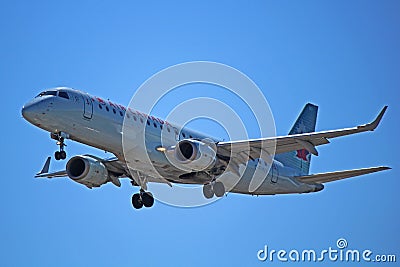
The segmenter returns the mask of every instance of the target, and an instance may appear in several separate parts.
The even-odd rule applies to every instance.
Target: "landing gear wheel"
[[[56,160],[60,160],[61,158],[60,152],[58,151],[56,151],[54,155],[54,156]]]
[[[214,192],[211,184],[205,184],[203,187],[203,194],[206,199],[210,199],[214,196]]]
[[[139,209],[143,207],[143,204],[140,194],[137,193],[132,196],[132,204],[135,209]]]
[[[213,186],[213,190],[215,194],[217,197],[221,197],[224,196],[225,192],[225,188],[222,182],[215,182]]]
[[[65,151],[61,151],[59,152],[60,158],[60,159],[64,159],[62,160],[66,159],[66,152]]]
[[[153,195],[149,192],[145,192],[141,194],[141,196],[142,202],[145,207],[152,207],[154,203],[154,199]]]

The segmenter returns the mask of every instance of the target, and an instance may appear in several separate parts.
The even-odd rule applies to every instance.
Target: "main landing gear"
[[[59,151],[56,151],[54,155],[54,158],[57,160],[62,160],[66,159],[66,153],[64,149],[65,145],[66,146],[64,142],[65,138],[62,133],[56,134],[51,133],[51,138],[57,140],[57,144],[59,147]]]
[[[203,186],[203,194],[205,198],[210,199],[215,195],[217,197],[222,197],[225,193],[225,188],[223,183],[218,181],[216,182],[212,182]]]
[[[132,198],[132,204],[135,209],[141,209],[144,205],[145,207],[149,207],[153,206],[154,202],[154,198],[152,194],[149,192],[147,192],[142,189],[140,189],[140,192],[133,195]]]

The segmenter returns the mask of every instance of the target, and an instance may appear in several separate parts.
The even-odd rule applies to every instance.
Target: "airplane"
[[[311,155],[318,155],[317,146],[330,143],[330,139],[376,129],[387,109],[386,105],[371,123],[350,128],[315,132],[318,106],[310,103],[306,104],[294,124],[288,135],[236,141],[221,141],[184,127],[182,128],[163,120],[72,88],[58,87],[43,91],[23,106],[22,115],[28,122],[50,133],[50,137],[56,140],[60,149],[53,154],[56,160],[66,159],[65,140],[69,139],[102,150],[110,152],[115,156],[103,159],[93,155],[79,155],[71,157],[67,162],[65,170],[49,172],[51,157],[48,157],[41,171],[34,176],[38,178],[50,178],[67,177],[89,188],[98,187],[110,182],[117,186],[121,186],[120,178],[129,178],[133,186],[139,186],[140,190],[132,196],[132,204],[135,209],[154,206],[154,196],[147,190],[147,183],[182,184],[199,185],[203,187],[203,197],[207,199],[222,197],[229,192],[254,195],[267,195],[316,192],[323,190],[325,183],[390,169],[390,167],[383,166],[314,174],[309,174]],[[134,164],[128,164],[122,145],[122,130],[124,121],[128,120],[132,126],[131,131],[137,131],[141,128],[145,129],[145,146],[143,150],[133,151]],[[263,178],[256,188],[250,188],[251,179],[257,171]],[[273,146],[275,150],[274,155],[261,156],[262,152]],[[160,138],[162,132],[167,134],[168,146],[162,145]],[[152,166],[142,160],[147,150]],[[228,185],[231,178],[240,176],[233,185]],[[224,173],[229,173],[228,179],[221,179]]]

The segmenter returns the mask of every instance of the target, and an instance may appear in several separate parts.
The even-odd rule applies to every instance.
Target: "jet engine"
[[[207,143],[197,140],[181,140],[176,146],[174,150],[174,156],[178,163],[185,169],[192,171],[200,171],[212,168],[215,164],[217,160],[216,155],[216,147],[212,147],[213,143]]]
[[[109,181],[109,177],[107,169],[101,161],[95,158],[85,155],[83,156],[76,156],[71,158],[68,162],[66,166],[66,170],[69,177],[74,181],[82,184],[90,188],[95,187],[99,187]]]

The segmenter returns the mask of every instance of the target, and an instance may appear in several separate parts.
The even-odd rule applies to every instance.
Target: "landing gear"
[[[56,151],[54,155],[54,158],[57,160],[62,160],[66,159],[66,152],[64,151],[64,147],[66,146],[64,142],[65,138],[65,137],[69,136],[65,134],[63,132],[55,134],[51,133],[51,138],[57,140],[57,144],[59,147],[59,151]]]
[[[55,159],[57,160],[61,160],[66,159],[66,153],[63,149],[62,151],[56,151],[54,155]]]
[[[154,198],[152,194],[141,189],[139,193],[134,194],[132,197],[132,204],[135,209],[140,209],[144,206],[145,207],[152,207],[154,203]]]
[[[132,204],[135,209],[139,209],[143,207],[143,203],[141,197],[140,198],[140,194],[137,193],[132,196]]]
[[[222,182],[215,182],[213,186],[213,190],[216,196],[218,197],[222,197],[225,193],[225,188]]]
[[[217,197],[222,197],[225,193],[225,188],[222,182],[211,182],[213,183],[205,184],[203,187],[203,194],[205,198],[210,199],[215,195]]]
[[[214,193],[211,182],[210,184],[207,184],[203,186],[203,194],[206,199],[211,199],[214,195]]]
[[[143,192],[141,196],[142,196],[142,201],[144,206],[147,207],[152,207],[154,203],[154,199],[153,195],[149,192]]]

